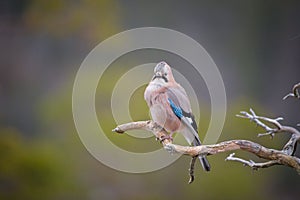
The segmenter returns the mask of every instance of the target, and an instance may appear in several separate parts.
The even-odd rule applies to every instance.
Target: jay
[[[189,99],[184,89],[181,85],[176,82],[173,76],[171,68],[166,62],[161,62],[156,65],[154,71],[154,75],[151,81],[145,90],[144,97],[150,109],[152,120],[158,124],[170,133],[168,137],[172,138],[173,133],[178,132],[182,134],[190,145],[198,146],[201,145],[200,138],[199,140],[197,125],[193,116]],[[202,166],[205,171],[210,171],[210,165],[206,157],[207,156],[199,156],[200,162]]]

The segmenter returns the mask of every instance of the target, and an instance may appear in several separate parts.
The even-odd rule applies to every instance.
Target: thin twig
[[[240,111],[241,115],[236,115],[237,117],[249,119],[254,122],[259,126],[266,130],[266,133],[264,133],[258,134],[258,137],[269,135],[273,138],[275,134],[275,133],[279,132],[282,128],[282,125],[278,122],[284,119],[281,117],[279,117],[275,119],[267,118],[268,117],[257,116],[253,109],[250,108],[250,113],[249,113],[245,111]],[[265,121],[274,125],[277,128],[272,128],[267,125],[261,121]]]
[[[270,167],[274,165],[278,165],[280,164],[277,160],[273,160],[261,163],[257,163],[251,160],[248,161],[237,157],[235,157],[235,153],[233,153],[229,155],[225,160],[226,161],[235,161],[243,163],[244,166],[248,166],[254,170],[258,170],[260,168],[266,168]]]
[[[188,184],[191,184],[194,180],[194,169],[195,163],[197,159],[197,156],[193,157],[192,157],[190,164],[189,173],[190,178]]]
[[[285,126],[281,125],[279,121],[283,120],[283,118],[279,117],[275,119],[267,118],[268,117],[257,116],[253,110],[254,109],[250,109],[251,115],[247,112],[243,111],[240,113],[243,115],[237,115],[238,117],[250,119],[250,120],[255,122],[258,126],[260,126],[266,130],[266,133],[264,133],[258,134],[258,137],[269,135],[273,138],[275,135],[275,133],[280,133],[284,132],[292,134],[291,138],[290,139],[283,148],[282,151],[287,154],[290,155],[294,155],[294,154],[296,150],[296,145],[300,140],[300,132],[296,129],[292,127],[288,126]],[[274,125],[276,128],[272,128],[268,126],[264,123],[261,121],[265,121],[270,123]]]
[[[300,99],[300,95],[299,91],[300,87],[300,83],[298,83],[294,85],[292,89],[292,92],[287,94],[287,95],[283,97],[283,100],[287,99],[289,97],[293,97],[299,99]]]

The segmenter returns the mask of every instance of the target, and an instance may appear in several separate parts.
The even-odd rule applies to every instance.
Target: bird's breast
[[[169,106],[170,105],[166,105],[159,103],[158,103],[155,101],[153,101],[153,105],[150,107],[150,111],[152,118],[153,121],[157,123],[161,126],[164,127],[167,131],[172,133],[175,132],[179,130],[181,126],[181,122],[179,119],[173,112]]]

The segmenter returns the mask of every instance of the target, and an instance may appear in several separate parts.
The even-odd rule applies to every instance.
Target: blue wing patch
[[[173,101],[169,98],[168,99],[168,100],[172,109],[174,113],[178,118],[182,118],[183,117],[183,113],[181,108],[180,107],[175,105]]]

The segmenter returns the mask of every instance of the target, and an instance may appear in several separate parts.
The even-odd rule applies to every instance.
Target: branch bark
[[[263,134],[259,134],[259,136],[269,135],[274,138],[275,133],[284,132],[292,134],[291,138],[287,143],[282,150],[271,149],[254,142],[247,140],[231,140],[222,142],[215,144],[196,146],[183,146],[171,143],[174,142],[166,136],[168,136],[167,131],[151,120],[147,121],[130,122],[130,123],[119,125],[112,131],[119,133],[123,133],[126,131],[137,129],[141,129],[151,131],[162,144],[165,150],[171,153],[179,153],[185,155],[191,156],[192,158],[189,171],[190,179],[189,183],[192,183],[194,179],[194,170],[195,158],[200,155],[207,155],[207,156],[225,152],[238,150],[238,149],[252,153],[261,158],[268,160],[267,162],[257,163],[253,161],[247,161],[240,158],[234,157],[235,153],[230,155],[225,159],[228,161],[235,161],[243,163],[245,165],[250,167],[255,170],[262,168],[267,168],[276,165],[285,165],[294,168],[300,174],[300,159],[294,155],[296,145],[300,140],[300,133],[296,128],[281,125],[279,122],[283,118],[272,119],[255,115],[257,114],[250,108],[250,113],[242,111],[238,117],[246,118],[249,119],[266,130],[267,132]],[[272,128],[261,121],[265,121],[274,125],[274,128]]]
[[[299,91],[300,87],[300,83],[298,83],[294,85],[292,89],[292,92],[283,97],[283,100],[287,99],[289,97],[293,97],[299,99],[300,99],[300,95]]]

